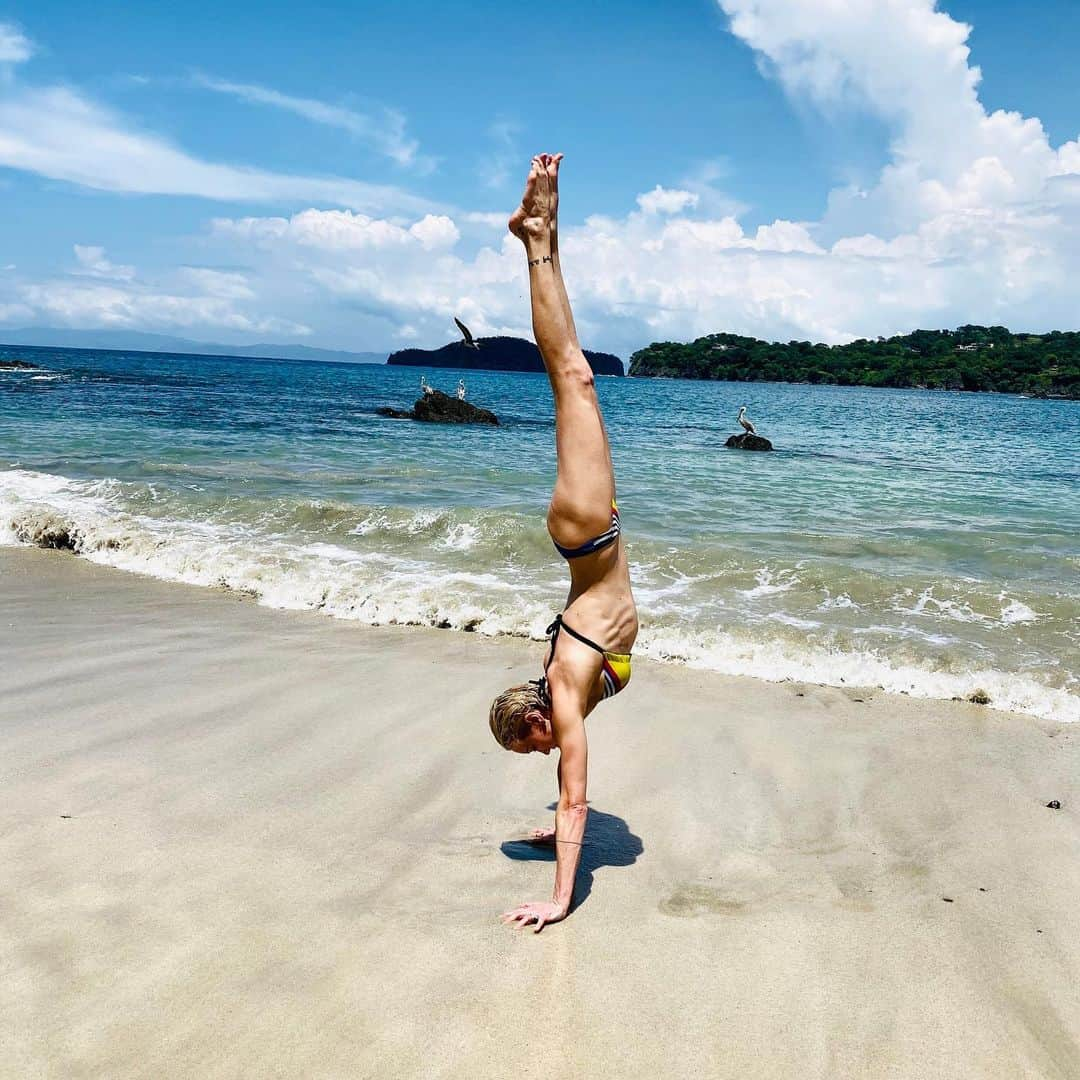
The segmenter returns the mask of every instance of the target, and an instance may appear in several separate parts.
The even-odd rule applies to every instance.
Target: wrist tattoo
[[[551,263],[553,260],[551,255],[547,255],[533,260],[528,260],[528,264],[530,267],[539,265],[542,263]]]

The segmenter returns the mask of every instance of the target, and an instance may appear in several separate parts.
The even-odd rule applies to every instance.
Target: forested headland
[[[779,381],[836,385],[1025,393],[1041,397],[1080,398],[1080,332],[1056,331],[1040,334],[1013,333],[1004,327],[967,325],[954,330],[921,330],[888,338],[862,339],[843,345],[831,346],[803,341],[773,343],[728,333],[712,334],[689,343],[656,342],[632,354],[630,376],[739,381]]]
[[[519,338],[500,336],[477,338],[478,348],[470,348],[464,342],[456,341],[437,349],[408,348],[390,354],[387,363],[392,366],[490,370],[544,373],[545,367],[539,350],[533,342]],[[584,355],[596,375],[624,376],[623,362],[616,355],[585,349]]]

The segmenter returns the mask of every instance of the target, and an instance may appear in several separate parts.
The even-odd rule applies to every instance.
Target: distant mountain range
[[[402,366],[526,372],[542,373],[545,369],[539,350],[533,342],[521,338],[498,336],[477,339],[478,348],[471,348],[459,341],[431,350],[412,348],[390,353],[387,363],[393,366]],[[622,360],[613,354],[584,350],[584,354],[596,375],[624,376],[625,372]]]
[[[268,358],[345,363],[384,363],[388,357],[386,352],[354,352],[316,348],[302,345],[265,343],[245,346],[241,345],[201,342],[183,338],[135,331],[113,330],[86,330],[51,328],[0,329],[0,345],[92,349]]]

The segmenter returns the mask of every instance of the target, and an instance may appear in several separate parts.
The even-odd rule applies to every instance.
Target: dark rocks
[[[0,359],[0,370],[38,370],[38,365],[28,362],[20,360],[6,360]]]
[[[739,435],[733,435],[728,438],[725,444],[726,448],[732,448],[757,451],[773,451],[773,445],[768,439],[756,434],[744,433]]]
[[[499,426],[499,421],[496,414],[436,390],[417,400],[411,412],[385,407],[377,409],[379,415],[395,419],[411,419],[425,422],[448,423],[477,423]]]
[[[45,549],[70,551],[75,552],[79,550],[81,543],[81,537],[73,524],[60,518],[50,516],[44,519],[34,519],[12,522],[16,538],[24,543]]]
[[[983,705],[987,705],[991,703],[991,697],[984,689],[978,688],[968,695],[966,701],[976,704]]]
[[[1061,810],[1061,804],[1059,800],[1054,799],[1047,803],[1045,807],[1055,810]]]

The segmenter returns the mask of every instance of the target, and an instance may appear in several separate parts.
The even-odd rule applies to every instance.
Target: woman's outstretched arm
[[[582,709],[576,709],[571,719],[562,718],[559,740],[559,777],[560,793],[556,813],[556,827],[554,839],[556,858],[555,882],[551,902],[528,902],[502,914],[503,921],[521,928],[532,924],[536,933],[546,925],[564,919],[570,911],[576,876],[581,857],[588,811],[586,790],[587,780],[587,743]]]

